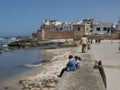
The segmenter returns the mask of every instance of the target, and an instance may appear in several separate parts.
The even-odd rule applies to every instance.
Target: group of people
[[[86,53],[86,50],[91,48],[92,40],[93,42],[92,38],[87,38],[86,35],[83,35],[82,39],[81,37],[80,43],[82,46],[82,53]],[[100,38],[96,38],[95,41],[96,45],[97,43],[100,44],[101,43],[101,39]]]
[[[99,38],[95,39],[95,41],[96,45],[97,43],[100,44],[101,43],[101,39]]]
[[[68,58],[69,59],[68,63],[67,63],[65,68],[63,68],[58,76],[58,77],[62,77],[63,73],[66,71],[75,71],[80,68],[80,64],[81,58],[77,56],[72,57],[74,56],[73,55],[69,55]],[[107,88],[106,77],[102,63],[102,61],[100,60],[98,61],[96,60],[93,68],[95,69],[99,69],[99,71],[101,75],[105,88]]]
[[[63,73],[66,71],[77,71],[75,70],[80,68],[80,64],[81,58],[77,56],[72,57],[74,56],[73,55],[69,55],[68,58],[69,59],[68,63],[67,63],[65,68],[63,68],[58,76],[58,77],[62,77]],[[95,64],[93,68],[95,69],[99,69],[99,71],[101,75],[105,88],[107,88],[106,77],[102,63],[102,61],[101,60],[97,61],[96,59]],[[87,48],[88,49],[91,47],[89,46],[90,42],[89,40],[84,34],[83,37],[81,39],[80,43],[82,46],[82,53],[85,53]],[[98,42],[99,43],[100,43],[100,39],[96,41]]]
[[[80,68],[80,64],[81,58],[77,56],[72,57],[74,56],[73,55],[69,55],[68,58],[69,60],[67,64],[66,63],[66,67],[61,70],[60,75],[58,75],[58,77],[62,77],[63,73],[66,71],[77,71],[75,70]]]

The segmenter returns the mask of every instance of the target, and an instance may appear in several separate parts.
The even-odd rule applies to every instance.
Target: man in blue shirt
[[[66,67],[61,70],[60,75],[58,75],[58,77],[62,77],[62,76],[65,70],[66,71],[76,71],[76,63],[72,55],[69,55],[68,59],[69,57],[69,60],[66,66]]]

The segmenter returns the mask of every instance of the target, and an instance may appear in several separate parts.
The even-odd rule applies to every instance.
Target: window
[[[78,31],[80,31],[80,27],[78,27]]]
[[[93,28],[93,25],[89,26],[92,28]]]
[[[90,31],[91,32],[93,32],[92,28]]]
[[[107,27],[105,27],[104,26],[103,31],[107,31]]]
[[[100,31],[100,27],[97,27],[96,30],[99,31]]]
[[[110,30],[110,29],[109,26],[107,31],[109,34]]]
[[[89,24],[89,22],[86,23]]]
[[[63,30],[63,28],[60,28],[60,30]]]

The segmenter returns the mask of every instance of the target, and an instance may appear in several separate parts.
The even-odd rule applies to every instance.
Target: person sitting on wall
[[[77,56],[74,56],[76,63],[76,69],[79,69],[80,68],[80,64],[81,58]]]
[[[76,63],[72,55],[69,55],[68,59],[69,59],[68,63],[67,63],[66,67],[61,70],[60,75],[58,75],[58,77],[62,77],[63,73],[66,71],[76,71]]]
[[[97,61],[96,59],[95,64],[93,68],[95,69],[99,69],[99,71],[101,75],[105,88],[107,88],[106,77],[102,63],[102,61],[101,60]]]

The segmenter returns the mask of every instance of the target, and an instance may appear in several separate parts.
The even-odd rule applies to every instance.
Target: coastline
[[[57,76],[59,73],[61,69],[61,68],[65,67],[65,66],[67,62],[67,56],[69,55],[72,48],[60,48],[56,49],[47,49],[46,48],[45,53],[48,53],[46,54],[48,55],[43,58],[44,60],[42,64],[42,65],[34,67],[37,68],[37,71],[32,70],[31,72],[29,69],[29,72],[26,72],[19,75],[14,76],[9,78],[4,81],[0,82],[0,89],[3,89],[8,88],[10,90],[21,90],[23,87],[24,89],[28,87],[28,82],[34,84],[32,83],[37,84],[38,84],[38,81],[41,81],[48,78],[48,80],[52,78],[55,78],[53,79],[57,81],[58,81],[59,78]],[[24,81],[24,84],[26,81],[25,87],[19,82]],[[49,78],[50,76],[51,78]],[[12,84],[11,82],[12,80]]]
[[[10,81],[9,80],[9,84],[4,84],[3,88],[8,87],[9,89],[10,90],[28,90],[28,88],[32,88],[32,90],[39,90],[41,88],[42,88],[41,90],[48,90],[49,87],[49,90],[55,90],[55,87],[58,82],[59,82],[60,78],[57,77],[57,76],[60,72],[63,67],[65,67],[65,66],[67,62],[67,56],[70,54],[75,55],[77,50],[81,51],[81,46],[77,46],[79,47],[60,48],[52,49],[46,49],[45,53],[47,53],[48,57],[46,56],[44,57],[45,61],[41,66],[37,67],[38,69],[39,70],[35,72],[37,73],[29,72],[28,74],[24,74],[24,76],[20,78],[21,77],[16,77],[16,80],[15,78],[13,79],[17,82],[14,83]],[[104,40],[100,43],[102,44],[97,44],[93,43],[91,49],[87,53],[93,54],[95,60],[96,59],[101,59],[103,62],[103,64],[107,78],[108,90],[119,90],[120,87],[119,86],[120,81],[119,74],[120,76],[119,66],[120,62],[119,60],[120,56],[120,52],[118,50],[118,41],[116,40],[111,43],[111,41],[109,40]],[[112,81],[117,81],[113,83]],[[33,85],[32,87],[30,86]],[[78,53],[80,53],[79,51]],[[43,84],[44,82],[44,86]]]

